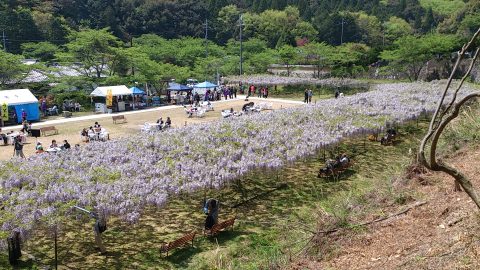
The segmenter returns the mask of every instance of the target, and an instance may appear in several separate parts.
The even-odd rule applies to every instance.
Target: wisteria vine
[[[145,206],[162,207],[169,198],[183,192],[193,192],[208,188],[220,188],[251,170],[264,167],[274,169],[303,157],[314,154],[321,148],[338,143],[344,138],[361,135],[380,130],[388,123],[411,120],[426,112],[433,112],[441,87],[435,84],[418,83],[414,84],[386,84],[374,86],[372,91],[343,98],[320,101],[315,104],[189,126],[151,135],[141,134],[104,143],[92,143],[83,147],[54,155],[42,155],[34,156],[25,161],[16,159],[0,163],[0,214],[1,232],[5,235],[17,230],[26,236],[38,222],[48,220],[52,225],[61,222],[61,218],[73,214],[70,206],[75,205],[99,212],[107,216],[119,216],[130,222],[137,222]],[[475,91],[472,87],[463,93]]]

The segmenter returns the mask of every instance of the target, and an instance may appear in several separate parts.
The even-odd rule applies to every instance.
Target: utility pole
[[[240,77],[243,73],[243,25],[244,27],[243,20],[243,15],[240,15],[239,23],[240,31]]]
[[[206,19],[205,22],[205,58],[207,61],[208,55],[208,19]],[[207,67],[205,67],[205,71],[204,78],[205,76],[205,81],[207,81]]]
[[[342,16],[341,29],[341,46],[343,43],[344,28],[344,19]]]
[[[130,47],[133,48],[133,37],[132,35],[128,35],[130,36]],[[135,73],[135,67],[136,66],[132,65],[132,74],[134,77]]]
[[[205,43],[206,49],[205,47],[206,53],[205,51],[206,55],[206,59],[208,56],[208,19],[206,19],[205,28]]]
[[[4,51],[6,52],[7,50],[6,45],[6,41],[5,30],[3,30],[2,33],[3,47]]]
[[[384,48],[385,45],[385,30],[383,30],[382,33],[382,42]]]

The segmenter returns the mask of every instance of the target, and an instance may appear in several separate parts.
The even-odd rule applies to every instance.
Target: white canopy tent
[[[1,90],[0,93],[0,104],[6,103],[11,106],[16,105],[28,104],[33,103],[38,103],[38,99],[27,89],[17,89],[13,90]]]
[[[124,85],[120,85],[116,86],[110,86],[98,87],[90,94],[91,98],[96,97],[105,97],[106,99],[108,91],[111,90],[112,94],[113,97],[124,96],[134,96],[134,94],[133,90]],[[95,103],[95,111],[98,112],[104,112],[102,113],[109,112],[110,114],[111,110],[107,108],[106,104],[102,103]],[[121,101],[116,104],[117,111],[125,111],[126,102],[122,101]],[[133,104],[133,109],[134,107],[134,102]]]
[[[125,85],[121,85],[119,86],[111,86],[97,87],[90,95],[90,96],[97,97],[106,97],[107,95],[107,91],[110,90],[112,91],[112,96],[117,96],[132,95],[133,91],[126,86]]]

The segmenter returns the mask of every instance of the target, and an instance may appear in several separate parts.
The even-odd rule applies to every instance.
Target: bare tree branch
[[[472,47],[475,41],[480,35],[480,27],[467,44],[465,44],[460,52],[455,65],[451,73],[444,91],[430,123],[428,131],[421,143],[418,154],[418,161],[426,167],[431,170],[444,172],[451,176],[455,179],[456,190],[460,190],[460,185],[480,209],[480,200],[474,187],[468,177],[453,167],[440,160],[437,160],[436,153],[438,142],[440,137],[447,126],[453,120],[458,117],[460,110],[465,103],[475,98],[480,97],[480,92],[471,93],[464,97],[459,101],[457,101],[457,96],[465,81],[471,73],[476,61],[479,56],[480,48],[476,48],[475,54],[467,70],[459,83],[453,92],[452,99],[443,111],[445,99],[451,87],[452,82],[461,60],[469,49]],[[425,154],[425,150],[430,140],[430,152],[428,158],[428,162]]]
[[[440,112],[443,105],[444,101],[452,82],[456,72],[457,71],[461,61],[469,48],[472,46],[476,39],[480,34],[480,27],[472,37],[468,43],[463,46],[461,51],[458,53],[458,57],[454,67],[447,82],[446,86],[436,110],[432,118],[432,120],[429,126],[429,130],[426,135],[422,141],[420,148],[419,157],[419,161],[425,161],[424,152],[427,143],[435,131],[436,127],[435,123],[437,122],[438,116]],[[430,169],[430,165],[425,162],[424,165]],[[469,72],[466,73],[464,77],[468,75],[471,71],[469,68]],[[455,102],[455,99],[452,99],[452,102]]]

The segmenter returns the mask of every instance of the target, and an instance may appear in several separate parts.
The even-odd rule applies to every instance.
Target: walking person
[[[106,252],[106,248],[104,244],[103,245],[102,234],[107,228],[105,219],[98,218],[97,216],[94,216],[95,220],[95,223],[93,229],[94,231],[95,241],[98,249],[100,250],[101,254],[105,254]]]
[[[264,93],[264,97],[265,99],[268,98],[269,91],[268,87],[265,87]]]
[[[304,96],[304,103],[308,103],[308,89],[305,89]]]
[[[7,138],[6,134],[2,133],[2,130],[0,126],[0,141],[3,141],[4,145],[7,145],[8,143],[8,136]]]
[[[27,113],[23,108],[21,111],[22,121],[26,121],[27,119]]]
[[[204,209],[204,213],[207,215],[204,226],[206,230],[210,230],[213,226],[214,225],[218,223],[218,218],[219,204],[218,200],[213,199],[209,199],[205,202]]]
[[[308,103],[312,103],[313,92],[310,88],[308,91]]]
[[[18,135],[18,136],[14,138],[14,156],[21,157],[21,158],[25,158],[23,151],[23,143],[22,143],[20,135]]]
[[[48,116],[47,115],[47,108],[46,99],[44,98],[42,98],[41,105],[41,110],[43,114],[44,117]]]

